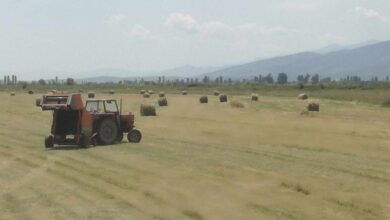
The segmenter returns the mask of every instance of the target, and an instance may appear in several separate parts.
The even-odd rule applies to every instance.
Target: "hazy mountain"
[[[369,40],[371,41],[367,41],[360,43],[356,44],[348,45],[332,44],[314,51],[313,52],[324,54],[337,51],[344,50],[349,50],[354,49],[371,45],[375,44],[380,43],[380,41],[374,40]]]
[[[208,72],[212,72],[217,71],[221,69],[226,68],[226,66],[220,67],[197,67],[190,65],[186,65],[184,66],[162,71],[158,74],[168,76],[184,77],[182,78],[188,77],[192,77],[203,74]]]
[[[321,54],[312,52],[307,52],[257,61],[231,67],[205,74],[211,77],[223,76],[226,78],[240,79],[241,78],[251,78],[260,74],[265,74],[272,73],[275,75],[280,72],[284,72],[288,74],[290,79],[296,79],[297,75],[307,73],[312,74],[319,73],[322,77],[327,76],[339,77],[353,74],[368,78],[374,75],[380,77],[390,75],[390,41],[386,41],[353,49],[345,49],[325,54]]]

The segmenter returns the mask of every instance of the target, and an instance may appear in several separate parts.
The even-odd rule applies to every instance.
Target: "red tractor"
[[[51,134],[45,138],[45,148],[52,148],[55,144],[60,145],[77,145],[85,147],[91,144],[109,145],[117,142],[121,142],[125,133],[127,133],[127,138],[129,142],[136,143],[140,142],[142,137],[141,132],[134,127],[134,115],[130,113],[126,115],[121,115],[121,105],[118,109],[117,101],[112,99],[104,100],[99,100],[95,99],[87,100],[85,108],[83,105],[82,99],[80,94],[63,94],[56,93],[44,95],[40,104],[43,111],[49,110],[53,111],[53,119],[51,129]]]

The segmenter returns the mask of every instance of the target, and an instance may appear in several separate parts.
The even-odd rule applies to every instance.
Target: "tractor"
[[[84,108],[81,95],[77,93],[73,94],[61,93],[51,93],[44,95],[39,106],[45,111],[53,111],[53,117],[50,135],[46,137],[44,142],[46,148],[51,148],[55,145],[78,145],[82,147],[86,147],[90,145],[110,145],[114,143],[123,141],[124,133],[127,133],[127,138],[130,143],[140,143],[142,136],[141,132],[134,127],[134,115],[130,113],[126,115],[122,115],[122,101],[120,101],[120,108],[118,108],[117,101],[112,99],[88,99]]]

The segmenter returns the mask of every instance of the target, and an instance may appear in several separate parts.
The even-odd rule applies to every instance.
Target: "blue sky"
[[[0,75],[15,73],[22,79],[49,78],[57,75],[61,77],[82,77],[81,73],[101,69],[126,69],[141,74],[175,67],[188,64],[198,66],[214,66],[235,64],[280,55],[303,51],[313,50],[331,44],[352,44],[370,40],[390,40],[390,1],[386,0],[261,0],[152,0],[143,1],[123,0],[0,0]]]

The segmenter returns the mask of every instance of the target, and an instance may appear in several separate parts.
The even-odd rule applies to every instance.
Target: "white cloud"
[[[113,23],[114,24],[123,22],[127,17],[126,15],[120,14],[115,14],[117,15],[113,15],[109,17],[108,21],[109,23]]]
[[[130,31],[130,35],[136,37],[150,37],[151,35],[151,31],[147,29],[141,25],[137,24],[135,24]]]
[[[198,23],[191,15],[187,14],[175,13],[171,13],[164,24],[169,25],[181,30],[189,32],[199,32],[199,30],[200,28]]]
[[[291,29],[286,28],[281,26],[269,27],[270,26],[259,25],[255,23],[248,23],[236,26],[229,25],[220,21],[210,21],[202,23],[199,22],[189,14],[174,13],[169,15],[169,16],[165,22],[166,25],[171,26],[179,30],[191,33],[201,34],[205,35],[218,36],[226,35],[236,33],[248,33],[264,35],[284,34],[289,33],[297,32],[297,30]]]
[[[361,7],[356,7],[355,10],[356,13],[364,17],[377,20],[386,23],[390,23],[390,17],[383,15],[376,11],[372,9],[369,9]]]

